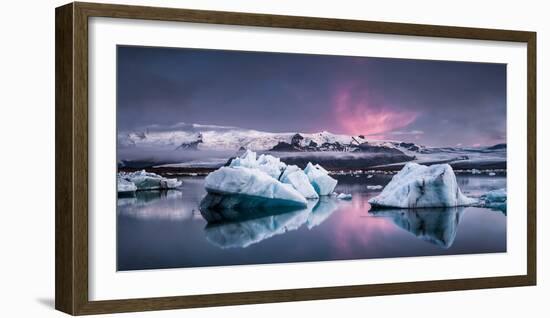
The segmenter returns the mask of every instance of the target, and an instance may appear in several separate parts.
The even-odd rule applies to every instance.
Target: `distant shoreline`
[[[166,176],[205,176],[219,168],[217,167],[206,168],[202,167],[157,167],[135,168],[120,167],[117,172],[131,172],[143,170]],[[506,175],[506,162],[482,164],[483,165],[464,162],[449,163],[453,168],[456,174],[486,174],[493,173],[496,175]],[[406,163],[393,164],[386,166],[370,167],[366,167],[362,169],[331,168],[327,168],[330,174],[339,175],[351,175],[370,174],[374,175],[381,174],[394,174],[401,170]],[[445,162],[432,162],[430,163],[421,163],[426,165],[430,165]]]

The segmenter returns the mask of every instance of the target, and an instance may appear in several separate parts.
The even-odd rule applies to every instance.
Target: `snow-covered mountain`
[[[140,131],[121,132],[118,136],[119,147],[125,148],[129,147],[183,150],[197,150],[236,151],[246,149],[257,151],[283,151],[287,152],[328,151],[357,152],[388,152],[397,151],[422,153],[426,147],[412,143],[393,141],[368,140],[362,135],[349,135],[335,134],[325,131],[314,133],[288,132],[274,133],[234,127],[180,123],[172,126],[149,126]]]
[[[230,159],[246,149],[262,153],[272,153],[276,156],[284,159],[290,164],[304,166],[310,161],[317,162],[330,169],[338,169],[342,168],[359,169],[370,167],[389,169],[399,169],[406,162],[413,161],[424,164],[447,163],[458,169],[506,169],[506,143],[487,147],[427,147],[414,143],[389,140],[371,140],[361,135],[350,135],[336,134],[325,131],[313,133],[293,132],[276,133],[235,127],[180,123],[172,126],[152,125],[139,130],[118,133],[118,157],[120,166],[131,167],[144,167],[159,166],[177,168],[212,168],[224,165]]]

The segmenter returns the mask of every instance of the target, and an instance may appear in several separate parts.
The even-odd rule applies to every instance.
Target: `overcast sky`
[[[274,132],[315,132],[324,130],[336,133],[363,134],[372,138],[411,141],[431,146],[455,146],[490,145],[506,141],[506,64],[495,64],[315,55],[211,50],[132,47],[118,47],[117,119],[119,130],[133,130],[150,124],[169,125],[180,122],[234,126]]]

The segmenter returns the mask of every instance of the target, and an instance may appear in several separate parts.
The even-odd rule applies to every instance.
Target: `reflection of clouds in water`
[[[309,201],[307,208],[293,211],[270,215],[252,219],[246,219],[251,215],[258,214],[258,211],[239,211],[226,209],[219,211],[206,211],[201,210],[202,214],[209,213],[217,213],[230,218],[232,221],[209,224],[205,229],[206,239],[213,244],[221,248],[244,248],[275,236],[299,229],[302,225],[307,224],[308,230],[319,225],[323,222],[335,211],[338,204],[334,198],[329,198],[325,197],[318,200]],[[239,215],[245,219],[239,220]]]
[[[373,211],[368,212],[377,217],[390,218],[394,224],[403,229],[411,233],[420,239],[444,248],[449,248],[454,242],[459,222],[464,210],[464,207],[455,207],[451,208],[437,208],[415,209],[393,209]]]
[[[178,190],[167,190],[163,191],[137,191],[134,196],[126,197],[119,197],[117,201],[118,213],[123,215],[141,219],[178,220],[183,220],[192,218],[194,208],[197,204],[183,200],[182,192]]]

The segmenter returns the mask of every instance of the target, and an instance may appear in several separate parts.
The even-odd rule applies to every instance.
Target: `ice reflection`
[[[374,210],[369,212],[372,216],[389,218],[394,224],[411,233],[420,239],[439,246],[443,248],[447,248],[451,247],[455,239],[459,222],[464,211],[464,207],[453,207],[451,208],[435,208],[413,209],[394,209]]]
[[[118,212],[123,215],[141,219],[183,220],[190,219],[193,215],[195,204],[183,200],[183,196],[181,190],[153,190],[151,191],[139,191],[130,196],[119,197],[117,201]]]
[[[212,209],[201,207],[201,213],[205,219],[210,222],[205,228],[206,239],[211,243],[223,249],[232,248],[244,248],[275,236],[296,230],[306,224],[309,229],[319,225],[326,220],[337,208],[336,198],[322,198],[321,199],[309,201],[307,208],[290,211],[273,210],[235,209]]]

